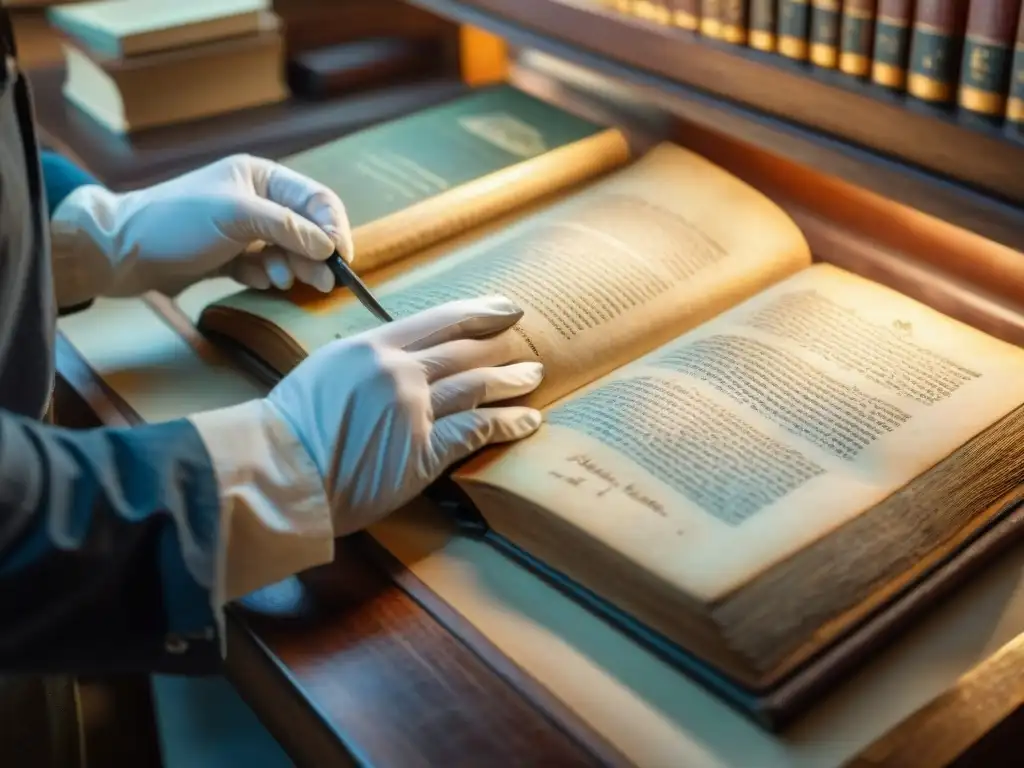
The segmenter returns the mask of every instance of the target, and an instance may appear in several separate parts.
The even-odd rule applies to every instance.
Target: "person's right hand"
[[[304,361],[269,394],[267,405],[289,424],[308,451],[326,487],[333,513],[335,535],[343,535],[370,525],[419,494],[449,466],[489,444],[519,439],[535,431],[542,421],[538,410],[521,406],[483,407],[487,404],[528,394],[542,382],[543,368],[538,362],[514,362],[511,358],[515,336],[509,329],[523,315],[521,310],[505,298],[488,298],[447,304],[322,348]]]
[[[269,531],[313,539],[326,535],[342,536],[371,525],[415,497],[452,464],[487,445],[522,438],[536,431],[542,420],[538,410],[522,406],[493,406],[489,404],[530,393],[542,382],[542,364],[514,360],[515,336],[511,329],[523,312],[506,299],[498,297],[449,303],[322,347],[301,363],[263,399],[191,417],[210,452],[226,508],[241,509]],[[242,594],[264,578],[232,576],[229,581],[246,586]],[[288,575],[283,551],[276,579]],[[233,537],[244,526],[232,522]]]

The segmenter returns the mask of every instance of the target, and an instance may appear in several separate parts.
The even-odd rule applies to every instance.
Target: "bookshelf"
[[[1017,249],[1024,251],[1024,136],[970,114],[931,105],[837,71],[824,70],[774,54],[704,38],[695,33],[632,17],[587,0],[406,0],[411,4],[503,35],[512,45],[535,49],[619,79],[671,101],[685,120],[693,114],[718,112],[733,123],[720,129],[744,140],[767,131],[777,134],[774,143],[784,155],[787,134],[804,148],[813,145],[836,160],[839,175]],[[897,189],[888,180],[898,176]]]

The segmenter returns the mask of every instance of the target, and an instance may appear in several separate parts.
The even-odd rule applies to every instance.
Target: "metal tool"
[[[393,318],[377,300],[369,289],[353,271],[349,265],[343,260],[336,250],[326,263],[334,276],[337,284],[348,287],[360,302],[364,306],[379,319],[385,322],[392,322]]]

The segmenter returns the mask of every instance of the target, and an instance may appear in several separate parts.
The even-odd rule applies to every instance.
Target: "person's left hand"
[[[352,235],[344,206],[333,190],[271,161],[246,155],[236,155],[154,186],[118,195],[94,184],[78,188],[61,203],[50,219],[58,300],[63,306],[86,301],[98,295],[129,296],[153,289],[173,296],[205,276],[228,275],[251,287],[288,289],[297,280],[329,292],[335,280],[324,262],[336,249],[349,262],[353,255]]]

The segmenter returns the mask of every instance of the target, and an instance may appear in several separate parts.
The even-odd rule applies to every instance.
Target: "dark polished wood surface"
[[[336,562],[265,591],[230,613],[228,674],[261,719],[299,765],[573,765],[617,763],[621,758],[541,689],[492,653],[481,652],[479,642],[467,643],[420,593],[389,571],[363,537],[344,541]],[[933,706],[909,719],[862,756],[860,765],[900,766],[901,756],[918,754],[911,745],[935,727],[946,736],[944,749],[920,753],[931,760],[912,765],[1012,765],[1021,748],[1019,733],[1008,726],[1018,722],[1020,681],[999,685],[1008,666],[1024,670],[1024,648],[1014,644],[985,664]],[[73,426],[131,423],[136,417],[98,381],[73,348],[62,339],[58,345],[59,394],[58,419]],[[75,156],[105,183],[119,183],[104,176],[105,155],[76,132],[75,122],[47,121],[47,111],[39,111],[44,132],[61,147],[80,147]],[[181,151],[161,171],[172,175],[206,161]],[[139,186],[144,176],[130,177],[131,164],[120,167],[122,187]],[[224,153],[235,151],[240,139],[227,131],[219,140]],[[300,149],[296,137],[285,137],[280,155]],[[54,95],[39,93],[37,101]]]

